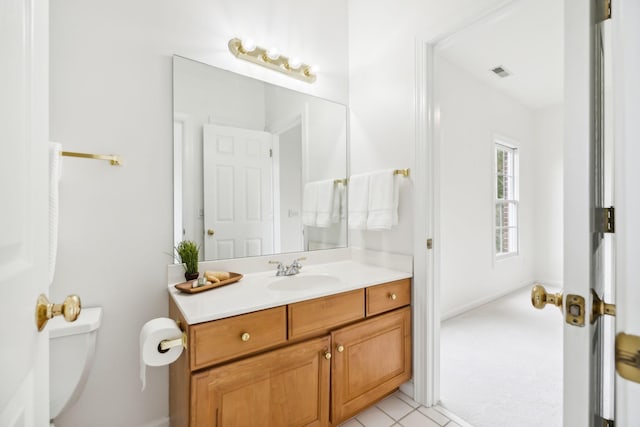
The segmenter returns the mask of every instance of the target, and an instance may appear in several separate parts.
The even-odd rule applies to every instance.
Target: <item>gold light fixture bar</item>
[[[240,39],[234,38],[229,41],[228,46],[231,53],[238,58],[254,63],[285,74],[297,79],[310,83],[316,82],[316,77],[310,65],[302,63],[296,64],[289,58],[283,55],[274,54],[263,48],[258,46],[254,46],[245,47]]]
[[[114,166],[120,166],[121,164],[119,156],[113,155],[104,155],[84,153],[62,151],[61,154],[62,156],[71,157],[83,158],[101,160],[105,160],[110,161],[110,164]]]

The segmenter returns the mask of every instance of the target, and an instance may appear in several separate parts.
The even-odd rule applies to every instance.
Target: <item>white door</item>
[[[216,125],[204,125],[203,142],[204,212],[204,242],[205,259],[210,260],[262,255],[273,253],[273,210],[271,156],[272,135],[266,132]]]
[[[564,225],[565,229],[564,290],[564,377],[563,426],[603,426],[603,418],[615,418],[616,426],[636,426],[640,421],[638,385],[616,376],[616,414],[607,413],[607,395],[603,391],[604,379],[614,376],[612,368],[602,362],[614,357],[613,343],[605,336],[604,316],[591,323],[590,319],[594,303],[592,291],[606,302],[617,303],[616,328],[627,333],[640,334],[640,324],[637,311],[640,294],[637,283],[640,275],[637,265],[640,254],[638,220],[640,213],[638,191],[640,154],[637,147],[640,134],[638,123],[638,101],[640,94],[637,77],[640,72],[640,35],[637,28],[640,8],[636,0],[616,0],[610,23],[613,35],[613,111],[615,150],[614,154],[616,219],[615,234],[607,236],[600,232],[598,208],[604,207],[603,171],[607,161],[600,137],[604,134],[601,117],[603,93],[597,83],[602,81],[601,69],[600,31],[596,26],[596,2],[565,0],[565,143],[564,184],[565,188]],[[607,294],[603,284],[607,262],[604,242],[607,237],[612,237],[615,254],[615,292]],[[579,308],[579,298],[585,298],[585,307]],[[570,314],[583,314],[583,321]],[[640,366],[640,353],[635,358]]]
[[[0,7],[0,135],[1,142],[0,169],[0,286],[0,335],[3,344],[0,353],[0,426],[46,426],[49,421],[49,395],[48,332],[37,333],[34,315],[37,297],[48,290],[48,171],[48,0],[1,0]]]
[[[612,6],[613,72],[614,128],[616,174],[615,178],[616,188],[616,302],[617,309],[616,330],[618,337],[621,333],[640,336],[640,245],[640,68],[640,3],[636,0],[614,0]],[[640,385],[616,375],[616,426],[627,427],[640,425]],[[635,365],[640,369],[640,348],[632,354],[623,354],[626,359],[635,361]]]

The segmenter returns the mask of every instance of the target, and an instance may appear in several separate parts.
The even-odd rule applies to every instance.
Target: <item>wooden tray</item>
[[[192,285],[193,281],[184,282],[176,285],[174,287],[182,292],[192,294],[201,292],[205,291],[230,284],[238,281],[243,278],[243,275],[238,273],[230,272],[230,278],[219,282],[220,283],[213,283],[193,288]]]

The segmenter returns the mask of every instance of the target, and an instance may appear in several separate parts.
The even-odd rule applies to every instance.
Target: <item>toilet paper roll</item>
[[[146,366],[162,366],[167,365],[177,360],[183,350],[182,346],[171,347],[167,352],[161,353],[159,350],[159,343],[164,340],[171,340],[182,336],[182,332],[173,319],[165,318],[156,318],[147,322],[142,328],[140,334],[140,377],[142,384],[142,390],[144,391],[146,384]]]

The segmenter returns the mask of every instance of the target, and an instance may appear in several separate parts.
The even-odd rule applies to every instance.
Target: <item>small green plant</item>
[[[177,254],[176,258],[179,262],[183,263],[186,273],[190,274],[197,273],[198,271],[199,249],[195,242],[187,240],[181,241],[175,249]]]

